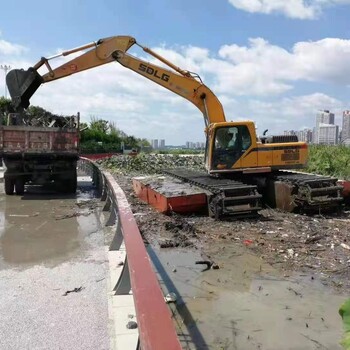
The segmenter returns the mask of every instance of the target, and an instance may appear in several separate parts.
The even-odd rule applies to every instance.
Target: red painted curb
[[[133,294],[139,331],[139,337],[142,350],[182,350],[171,315],[170,311],[164,300],[164,296],[155,273],[150,259],[146,250],[139,230],[128,202],[123,191],[116,182],[111,174],[104,172],[106,178],[110,185],[117,202],[120,221],[122,229],[129,267],[131,286]]]

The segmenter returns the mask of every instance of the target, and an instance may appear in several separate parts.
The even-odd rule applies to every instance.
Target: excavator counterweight
[[[26,109],[30,104],[30,99],[32,96],[43,82],[42,78],[37,71],[33,68],[29,68],[28,70],[18,69],[11,70],[6,77],[6,84],[12,100],[12,103],[15,109],[18,110],[22,108]]]

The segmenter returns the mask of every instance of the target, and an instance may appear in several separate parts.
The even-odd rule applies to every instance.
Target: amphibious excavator
[[[14,69],[7,74],[6,81],[14,107],[19,110],[29,107],[31,97],[40,85],[108,63],[116,62],[190,101],[203,113],[206,139],[205,164],[206,171],[200,172],[187,169],[177,169],[167,170],[168,174],[205,189],[211,194],[208,198],[208,209],[211,216],[218,217],[222,215],[245,216],[256,215],[265,201],[269,206],[289,210],[320,211],[325,209],[338,210],[342,202],[341,188],[333,178],[301,173],[293,170],[303,167],[307,163],[308,147],[305,142],[299,142],[296,136],[257,136],[254,121],[226,121],[224,110],[216,95],[204,84],[198,74],[180,68],[150,49],[139,44],[134,37],[127,36],[112,36],[69,50],[48,58],[42,57],[34,66],[27,69]],[[135,44],[162,64],[158,65],[143,60],[128,53]],[[49,63],[56,58],[75,54],[74,58],[55,68]],[[38,71],[44,65],[47,69],[47,73],[41,75]]]

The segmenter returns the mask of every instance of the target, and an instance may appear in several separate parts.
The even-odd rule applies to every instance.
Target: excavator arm
[[[116,61],[122,65],[179,95],[193,103],[203,114],[206,126],[213,123],[226,121],[222,105],[216,96],[207,86],[203,84],[198,75],[183,70],[173,64],[151,50],[137,43],[135,39],[129,36],[115,36],[97,40],[99,41],[69,50],[48,58],[41,58],[39,62],[27,70],[20,70],[16,69],[9,72],[6,78],[6,82],[15,108],[26,108],[29,106],[31,97],[41,84],[47,83],[85,70]],[[166,69],[160,66],[142,60],[127,53],[128,50],[135,44],[142,48],[142,50],[151,55],[159,61],[171,68],[172,70]],[[55,68],[51,68],[50,61],[59,57],[66,56],[82,51],[86,51],[67,62]],[[46,66],[48,72],[40,76],[38,71],[42,66]]]

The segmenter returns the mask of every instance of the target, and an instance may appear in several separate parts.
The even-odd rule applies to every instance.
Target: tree
[[[13,113],[14,111],[11,101],[11,99],[8,99],[4,97],[0,97],[0,112],[1,116],[5,116],[9,113]]]
[[[90,129],[93,130],[106,134],[108,132],[109,128],[108,121],[101,119],[96,118],[98,117],[92,116],[91,118],[90,125]]]
[[[151,145],[149,141],[147,139],[143,138],[144,139],[139,139],[138,143],[141,148],[147,147],[151,147]]]
[[[79,126],[80,130],[87,129],[89,127],[88,123],[82,122],[80,122],[80,128]]]
[[[133,136],[128,136],[123,140],[125,144],[125,145],[133,148],[136,147],[138,147],[138,140]]]
[[[38,118],[47,118],[52,116],[54,115],[50,112],[41,107],[37,106],[32,106],[32,105],[27,109],[27,113],[31,116]]]

